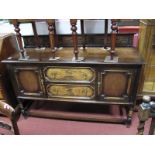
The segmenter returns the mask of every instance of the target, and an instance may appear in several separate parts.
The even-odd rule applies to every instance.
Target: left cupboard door
[[[21,67],[17,68],[17,66],[14,71],[16,81],[17,85],[18,92],[20,95],[33,96],[43,96],[44,94],[43,84],[43,80],[41,74],[41,70],[40,72],[39,68],[33,67],[28,67],[30,68],[25,67]]]

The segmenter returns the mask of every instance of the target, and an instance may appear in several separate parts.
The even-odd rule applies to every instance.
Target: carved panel
[[[47,87],[47,91],[49,95],[49,96],[54,97],[72,98],[82,98],[84,99],[93,98],[95,94],[94,88],[88,85],[79,85],[63,84],[49,84]]]
[[[39,68],[17,68],[15,69],[16,77],[17,85],[18,85],[20,92],[21,93],[25,95],[35,95],[39,96],[43,94],[43,88],[42,90],[43,84],[42,79],[41,79],[39,70],[37,69]]]
[[[45,77],[48,81],[55,82],[79,82],[88,83],[92,82],[95,78],[95,71],[93,69],[86,67],[73,67],[75,68],[71,67],[46,67],[44,73],[45,73]]]
[[[105,70],[105,71],[101,73],[101,88],[100,86],[101,96],[105,99],[120,99],[127,100],[129,95],[130,95],[131,87],[132,78],[133,72],[131,72],[126,70],[122,71],[124,70]]]

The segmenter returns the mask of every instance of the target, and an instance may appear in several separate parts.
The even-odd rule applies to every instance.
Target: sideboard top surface
[[[52,57],[52,53],[50,48],[42,49],[27,48],[26,50],[29,57],[29,59],[27,60],[19,60],[20,55],[19,52],[17,52],[13,55],[7,59],[2,61],[2,62],[7,63],[44,63],[63,64],[67,63],[70,64],[78,64],[76,63],[85,64],[143,64],[143,60],[140,56],[138,51],[134,48],[116,48],[116,54],[118,57],[118,63],[108,62],[104,62],[105,57],[109,55],[109,52],[103,48],[98,48],[94,47],[96,48],[86,48],[84,52],[84,50],[79,48],[79,57],[83,57],[86,59],[83,61],[78,62],[72,61],[73,56],[74,58],[73,48],[61,48],[56,51],[56,57],[60,57],[60,59],[55,61],[49,60],[50,57]]]

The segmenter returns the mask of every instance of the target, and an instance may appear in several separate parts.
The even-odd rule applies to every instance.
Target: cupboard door
[[[128,101],[131,94],[131,90],[133,81],[133,76],[134,72],[133,71],[125,70],[104,70],[104,71],[100,73],[99,91],[99,92],[101,99],[119,100],[123,100]]]
[[[26,68],[15,68],[15,75],[18,88],[20,94],[25,95],[39,96],[43,95],[43,84],[42,86],[43,81],[42,81],[40,72],[38,68],[28,68],[24,67]]]

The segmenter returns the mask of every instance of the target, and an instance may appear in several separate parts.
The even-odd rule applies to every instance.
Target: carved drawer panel
[[[18,88],[18,90],[19,90],[21,94],[28,95],[32,95],[41,96],[43,93],[43,84],[42,80],[40,76],[41,76],[38,68],[16,68],[15,70],[16,80]]]
[[[49,96],[52,97],[57,97],[72,98],[78,98],[89,99],[94,97],[95,93],[95,91],[93,87],[88,85],[82,85],[66,84],[51,84],[47,85],[47,91]]]
[[[128,100],[129,96],[130,96],[132,83],[133,79],[133,72],[128,70],[105,70],[105,71],[101,73],[101,77],[100,90],[101,96],[105,99],[115,99]]]
[[[76,82],[89,83],[93,81],[94,81],[95,77],[95,72],[92,68],[86,67],[48,67],[44,69],[45,78],[49,81],[52,82]]]

